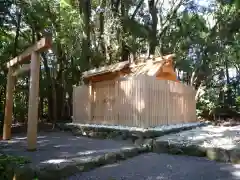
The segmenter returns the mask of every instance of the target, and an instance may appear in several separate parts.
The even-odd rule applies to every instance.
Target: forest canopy
[[[53,0],[6,0],[0,2],[0,97],[1,111],[3,112],[5,100],[7,69],[6,62],[25,50],[30,45],[34,43],[44,36],[52,36],[53,46],[49,51],[40,54],[42,59],[40,78],[40,99],[39,112],[41,119],[45,118],[53,122],[70,118],[72,110],[72,97],[73,85],[80,85],[82,72],[91,68],[131,59],[136,60],[141,56],[149,57],[153,55],[157,56],[175,53],[176,57],[174,61],[179,80],[194,87],[197,92],[196,98],[198,111],[198,115],[210,117],[219,111],[229,113],[238,113],[240,106],[240,18],[239,1],[215,0],[208,1],[204,0]],[[15,90],[14,109],[14,119],[24,122],[27,118],[29,83],[29,76],[27,72],[18,78]]]

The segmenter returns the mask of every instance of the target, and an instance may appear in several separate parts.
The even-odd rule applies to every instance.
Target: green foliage
[[[240,106],[240,96],[237,96],[236,99],[236,104],[239,108]]]
[[[29,160],[23,157],[12,156],[8,155],[0,154],[0,179],[5,180],[11,180],[14,172],[14,170],[17,166],[21,166],[31,162]]]
[[[97,1],[66,0],[56,1],[46,0],[24,1],[17,0],[13,1],[9,0],[1,4],[0,29],[0,78],[0,103],[4,106],[7,70],[5,64],[12,58],[15,52],[20,53],[42,36],[51,34],[53,41],[52,51],[42,53],[42,61],[40,85],[40,102],[39,113],[42,117],[47,115],[50,120],[63,119],[63,117],[71,117],[71,105],[72,87],[80,83],[82,72],[91,68],[121,61],[123,56],[138,58],[143,55],[148,56],[150,49],[154,51],[156,56],[171,53],[176,53],[175,68],[181,72],[180,81],[192,85],[197,91],[203,84],[206,88],[205,93],[198,101],[198,108],[199,112],[213,113],[217,107],[223,105],[233,107],[237,110],[239,105],[238,97],[240,93],[239,89],[240,71],[240,39],[239,25],[240,17],[238,3],[223,3],[223,1],[215,1],[208,6],[213,8],[203,7],[192,0],[172,1],[168,7],[163,5],[169,0],[159,1],[118,1],[103,0]],[[14,117],[23,122],[27,114],[27,109],[29,82],[28,73],[18,77],[16,84],[14,107]],[[236,69],[236,75],[227,82],[224,78],[229,74],[225,69]],[[226,86],[230,89],[223,97],[220,90]],[[20,25],[17,24],[19,15],[21,15]],[[69,114],[64,114],[67,106]],[[154,4],[151,7],[146,3]],[[228,100],[231,95],[233,100]]]
[[[219,92],[216,92],[216,90],[212,88],[208,88],[210,89],[207,89],[203,96],[201,97],[197,103],[197,115],[200,116],[204,114],[205,115],[209,116],[213,115],[216,109],[220,107],[219,98]]]

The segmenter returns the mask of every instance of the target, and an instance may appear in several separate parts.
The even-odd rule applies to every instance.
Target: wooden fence
[[[113,81],[108,81],[100,82],[87,86],[86,85],[77,87],[74,88],[73,103],[73,122],[76,123],[102,124],[115,125],[122,125],[147,128],[162,125],[197,122],[196,113],[195,91],[192,87],[176,82],[164,80],[157,80],[152,77],[143,75],[133,78],[120,79]]]

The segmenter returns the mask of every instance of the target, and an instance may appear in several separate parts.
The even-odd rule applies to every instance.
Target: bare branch
[[[134,11],[134,12],[131,17],[131,20],[135,20],[134,19],[138,11],[142,5],[144,1],[145,0],[139,0],[138,4],[135,10]]]

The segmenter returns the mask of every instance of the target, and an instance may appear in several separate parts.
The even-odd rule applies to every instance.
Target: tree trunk
[[[40,96],[39,107],[39,119],[42,119],[43,118],[43,114],[44,102],[43,104],[44,100],[44,97]]]
[[[157,45],[157,26],[158,22],[157,11],[156,7],[155,0],[148,0],[149,9],[149,13],[150,13],[152,18],[151,29],[149,45],[149,55],[148,55],[150,58],[150,55],[154,55],[155,54],[155,50]]]
[[[20,33],[21,18],[22,16],[22,9],[20,9],[17,16],[17,22],[16,33],[14,43],[13,55],[14,57],[17,56],[17,50],[18,44],[18,40]]]
[[[125,61],[129,59],[129,56],[130,52],[128,47],[127,46],[125,41],[126,31],[124,20],[126,16],[126,14],[125,1],[123,0],[121,0],[121,24],[122,28],[121,39],[121,50],[122,48],[121,57],[121,61]]]
[[[106,47],[104,41],[104,15],[106,4],[106,0],[102,0],[101,2],[100,11],[101,11],[99,16],[100,28],[99,26],[100,30],[99,38],[100,40],[100,52],[102,52],[104,58],[108,57],[106,55]]]
[[[196,90],[195,100],[197,101],[203,96],[205,92],[205,87],[204,89],[203,83],[201,83]]]
[[[48,103],[48,117],[50,121],[54,123],[55,122],[57,118],[56,111],[56,94],[55,83],[52,77],[51,78],[50,68],[48,66],[47,58],[45,54],[43,52],[42,54],[43,61],[45,73],[46,73],[46,78],[47,80],[50,84],[50,86],[48,86],[48,97],[47,95]]]
[[[232,93],[230,85],[231,84],[230,80],[229,71],[228,64],[228,60],[225,60],[225,67],[227,82],[227,103],[228,105],[232,105],[232,99],[231,95]]]
[[[89,0],[79,0],[79,10],[81,15],[83,15],[84,19],[84,32],[86,36],[83,40],[82,48],[82,52],[81,57],[83,62],[84,61],[85,66],[83,70],[90,68],[91,64],[90,59],[91,55],[90,50],[91,45],[90,36],[90,26],[91,8],[91,1]]]

